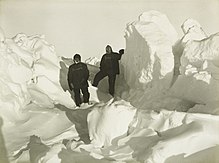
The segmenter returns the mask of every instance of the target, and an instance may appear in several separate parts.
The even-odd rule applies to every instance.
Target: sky
[[[180,38],[183,34],[180,26],[186,19],[191,18],[195,19],[200,23],[207,34],[211,34],[219,32],[219,21],[218,17],[219,13],[219,0],[0,0],[0,27],[4,30],[6,37],[12,37],[18,33],[24,33],[28,35],[41,34],[45,35],[46,39],[49,43],[54,45],[58,56],[72,57],[76,52],[82,55],[82,61],[90,57],[96,57],[100,58],[105,52],[105,46],[108,44],[112,46],[114,51],[117,51],[122,48],[125,48],[125,40],[124,35],[127,24],[131,22],[136,21],[141,14],[150,10],[156,10],[166,14],[178,33]]]

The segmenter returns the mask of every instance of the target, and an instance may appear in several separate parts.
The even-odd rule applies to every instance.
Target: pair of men
[[[70,90],[73,90],[75,95],[75,101],[77,106],[81,105],[82,101],[80,97],[80,91],[81,91],[83,95],[84,103],[88,103],[90,95],[88,91],[88,83],[87,81],[89,77],[89,72],[86,64],[82,63],[81,60],[81,56],[78,54],[74,54],[76,55],[72,58],[74,59],[74,64],[73,64],[69,67],[68,76],[68,82]],[[106,48],[106,53],[102,56],[100,64],[100,71],[95,75],[94,80],[92,85],[96,87],[97,87],[99,83],[104,77],[108,76],[109,89],[109,93],[113,96],[114,96],[116,75],[119,74],[119,61],[121,58],[122,54],[124,54],[124,49],[122,49],[117,53],[113,52],[111,46],[107,45]]]

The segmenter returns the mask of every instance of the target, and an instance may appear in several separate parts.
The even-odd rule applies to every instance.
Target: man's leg
[[[114,96],[115,88],[115,86],[116,74],[114,75],[108,75],[109,89],[109,95],[110,93],[113,97]]]
[[[100,81],[101,80],[108,75],[106,75],[106,74],[101,71],[99,71],[95,76],[93,82],[93,84],[92,85],[96,87],[97,87]]]
[[[84,103],[88,103],[89,102],[90,94],[88,91],[88,87],[84,87],[82,88],[81,88],[83,96]]]
[[[77,88],[72,89],[74,90],[74,94],[76,106],[79,106],[80,108],[81,100],[80,94],[80,90],[81,89]]]

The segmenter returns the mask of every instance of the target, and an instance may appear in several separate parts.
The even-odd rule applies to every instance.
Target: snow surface
[[[178,38],[174,28],[165,15],[157,11],[150,11],[142,14],[138,20],[127,25],[126,34],[126,49],[121,61],[121,74],[117,77],[116,86],[116,95],[121,97],[112,98],[107,92],[108,86],[107,79],[102,80],[97,88],[89,86],[92,105],[84,104],[77,110],[67,83],[67,73],[69,65],[73,63],[71,59],[56,56],[54,47],[45,41],[45,37],[40,35],[27,36],[21,33],[12,38],[6,38],[2,29],[0,29],[0,117],[0,162],[13,162],[22,163],[26,162],[53,163],[91,162],[96,163],[120,162],[171,163],[180,162],[187,163],[191,162],[198,163],[215,163],[219,162],[218,154],[219,150],[219,126],[218,75],[219,71],[218,58],[219,53],[218,34],[207,36],[199,23],[191,18],[183,23],[182,28],[185,34],[182,38]],[[99,71],[99,67],[95,66],[98,61],[95,57],[87,59],[90,76],[89,80],[92,81],[95,73]]]
[[[136,108],[135,108],[128,103],[124,101],[117,101],[113,102],[113,99],[103,105],[99,105],[96,107],[89,113],[88,118],[88,122],[89,134],[91,142],[95,146],[99,147],[110,146],[112,142],[113,139],[125,134],[126,136],[127,134],[128,128],[136,112]],[[122,120],[120,120],[124,117],[127,117]]]

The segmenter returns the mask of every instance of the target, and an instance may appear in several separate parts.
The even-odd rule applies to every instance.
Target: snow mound
[[[111,134],[121,130],[118,129],[121,123],[123,123],[125,115],[118,120],[117,119],[119,116],[115,114],[114,117],[117,117],[99,124],[99,128],[101,125],[105,126],[100,133],[100,131],[94,118],[104,112],[108,112],[107,116],[102,115],[106,119],[112,112],[115,113],[111,107],[110,112],[98,109],[99,111],[95,110],[88,115],[93,117],[93,121],[96,125],[92,130],[96,135],[95,135],[99,144],[89,145],[79,145],[77,148],[73,142],[72,146],[74,146],[73,151],[77,152],[81,151],[81,155],[89,155],[101,161],[113,160],[116,162],[146,162],[150,163],[181,162],[209,162],[216,163],[219,159],[217,153],[219,148],[218,147],[219,140],[218,139],[219,133],[217,129],[219,126],[219,116],[203,114],[196,114],[163,110],[159,112],[138,110],[132,121],[128,121],[129,126],[122,132],[113,140],[110,146],[105,145],[103,141],[110,141],[105,139],[104,135],[108,137],[112,135]],[[68,153],[70,154],[65,156],[73,159],[78,157],[73,153]],[[114,128],[107,125],[112,124]],[[99,146],[105,148],[96,148]],[[99,118],[96,119],[100,122]]]
[[[64,137],[72,137],[72,135],[78,135],[71,133],[71,136],[67,134],[72,126],[72,124],[62,112],[55,109],[57,104],[70,108],[74,107],[75,105],[69,93],[64,91],[61,86],[59,80],[60,71],[59,60],[55,53],[54,48],[46,42],[43,36],[39,35],[27,36],[24,34],[19,34],[11,39],[9,38],[6,39],[2,31],[0,31],[0,73],[1,77],[0,82],[0,113],[4,123],[2,129],[9,155],[10,156],[17,150],[24,146],[29,136],[35,134],[40,136],[45,140],[53,139],[52,142],[57,141],[55,137],[64,133]]]
[[[126,136],[128,129],[128,127],[132,120],[136,112],[136,109],[127,102],[126,102],[122,100],[113,102],[113,99],[108,102],[108,103],[104,104],[100,104],[93,109],[88,115],[88,122],[89,134],[92,145],[93,143],[96,147],[100,147],[104,146],[105,147],[111,145],[113,139],[118,137],[124,135]]]
[[[177,40],[177,34],[175,30],[165,15],[159,12],[155,11],[150,11],[144,13],[140,16],[138,21],[128,24],[126,32],[126,52],[122,59],[122,62],[124,66],[124,72],[127,83],[131,88],[140,88],[155,84],[158,80],[162,79],[173,71],[174,61],[172,51],[172,46]],[[166,87],[169,87],[168,83],[166,83]],[[166,79],[170,82],[170,79]]]
[[[1,74],[0,85],[1,90],[0,97],[0,111],[2,116],[4,120],[8,120],[12,122],[16,119],[22,119],[21,111],[25,109],[25,107],[32,102],[40,106],[44,105],[42,106],[49,108],[53,107],[53,104],[59,103],[64,105],[70,108],[74,106],[74,103],[69,93],[68,92],[64,92],[59,82],[59,76],[60,70],[58,57],[55,55],[54,47],[48,44],[45,40],[43,36],[37,35],[31,36],[27,36],[24,34],[18,34],[11,39],[5,39],[2,31],[1,33],[1,40],[0,57],[0,76]]]
[[[164,111],[158,112],[138,111],[137,122],[131,126],[132,130],[128,136],[118,141],[118,147],[109,149],[111,154],[110,156],[119,160],[123,160],[123,157],[127,157],[132,154],[135,159],[141,162],[159,163],[163,163],[170,159],[174,162],[185,161],[187,158],[190,162],[192,160],[189,157],[196,153],[200,152],[205,149],[211,148],[218,144],[219,140],[218,139],[219,131],[214,129],[219,127],[218,123],[219,119],[218,116],[209,115],[201,114],[189,114],[181,112]],[[215,158],[202,158],[203,160],[211,162],[215,162]],[[177,156],[181,154],[184,155],[180,158],[173,158],[170,156]],[[198,157],[193,156],[192,158],[198,160]]]

